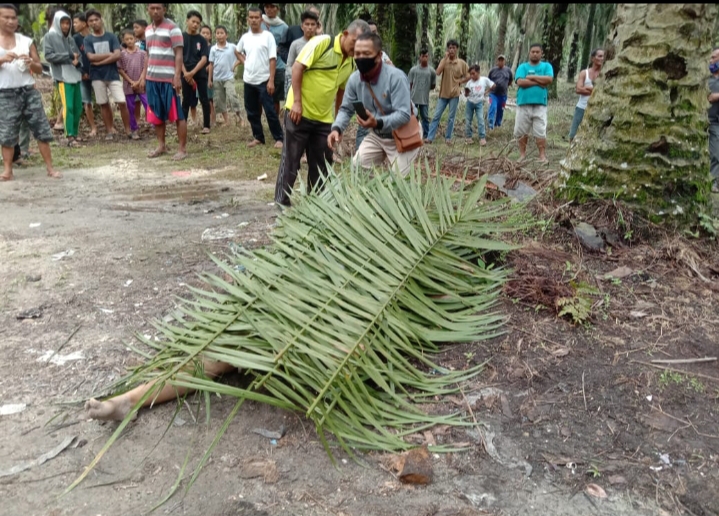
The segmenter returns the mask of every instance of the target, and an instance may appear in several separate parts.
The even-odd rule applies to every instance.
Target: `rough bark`
[[[585,33],[583,38],[582,51],[580,62],[580,67],[585,67],[589,65],[589,59],[590,55],[594,29],[594,23],[597,6],[596,2],[589,5],[590,6]]]
[[[550,99],[557,99],[557,79],[560,73],[563,53],[564,39],[568,13],[569,4],[552,4],[545,10],[544,53],[546,61],[552,65],[555,79],[548,88],[548,94]]]
[[[536,8],[536,4],[524,4],[522,23],[522,27],[520,29],[520,33],[516,43],[514,55],[512,63],[512,73],[515,74],[519,63],[522,58],[521,54],[524,41],[527,31],[528,24],[530,19],[534,14]]]
[[[461,8],[459,22],[459,42],[458,56],[467,62],[469,37],[469,24],[471,3],[462,3]]]
[[[377,26],[378,33],[387,49],[391,48],[392,42],[392,34],[391,30],[392,22],[392,4],[376,4],[375,19]]]
[[[617,53],[605,63],[602,75],[598,80],[578,133],[562,166],[564,181],[563,188],[568,197],[581,200],[591,196],[625,200],[639,213],[654,221],[683,225],[695,223],[698,214],[706,209],[710,194],[707,153],[706,118],[707,101],[706,66],[711,52],[714,20],[717,15],[717,4],[619,4],[609,34]]]
[[[567,82],[572,82],[576,79],[577,67],[577,61],[579,45],[579,35],[577,31],[573,31],[572,40],[568,59],[567,68]]]
[[[430,8],[430,4],[422,3],[424,4],[420,4],[420,49],[424,48],[429,49],[429,30]]]
[[[415,4],[392,4],[394,24],[392,48],[391,56],[395,66],[408,74],[415,61],[417,29],[417,10]]]
[[[443,28],[444,16],[444,4],[436,4],[435,15],[434,45],[434,47],[432,59],[435,64],[439,62],[445,54],[444,41],[444,32]]]
[[[509,9],[511,8],[511,4],[499,4],[500,14],[498,30],[497,43],[497,55],[501,55],[505,53],[505,45],[508,22],[509,14]]]

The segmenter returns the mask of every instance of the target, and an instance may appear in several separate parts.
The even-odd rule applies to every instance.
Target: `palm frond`
[[[435,174],[422,175],[418,167],[406,179],[394,174],[375,174],[352,168],[339,173],[331,172],[323,192],[316,195],[294,194],[294,207],[278,219],[271,248],[238,254],[228,263],[213,257],[225,276],[206,275],[207,290],[195,289],[195,298],[182,303],[183,316],[154,324],[163,336],[161,343],[142,338],[158,352],[126,379],[131,384],[153,381],[239,398],[234,413],[246,398],[301,413],[311,420],[331,457],[330,433],[350,456],[354,450],[400,451],[413,446],[402,438],[412,432],[438,424],[462,425],[471,424],[458,413],[446,414],[426,408],[434,397],[458,392],[459,386],[479,374],[481,366],[452,372],[435,361],[439,342],[474,342],[500,335],[505,317],[494,308],[507,271],[486,263],[483,257],[487,251],[507,251],[514,247],[499,240],[499,234],[519,229],[509,216],[515,208],[505,201],[484,201],[484,179],[470,186]],[[196,365],[203,359],[223,361],[255,377],[248,388],[229,386],[203,376]],[[452,446],[436,447],[436,451],[451,450]]]

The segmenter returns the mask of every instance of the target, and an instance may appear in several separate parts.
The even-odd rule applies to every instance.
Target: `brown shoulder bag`
[[[392,133],[398,152],[403,153],[419,148],[423,145],[423,141],[420,129],[419,121],[413,112],[413,105],[410,100],[410,110],[411,116],[409,122],[403,126],[392,131]],[[384,116],[385,114],[378,99],[375,95],[371,86],[368,81],[367,85],[372,96],[380,112]]]

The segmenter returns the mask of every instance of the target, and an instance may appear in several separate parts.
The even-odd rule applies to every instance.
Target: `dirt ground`
[[[155,512],[176,515],[343,515],[347,516],[596,515],[719,514],[719,373],[717,362],[670,365],[681,373],[652,368],[653,359],[688,359],[717,356],[717,292],[707,263],[696,263],[686,243],[665,240],[655,247],[628,244],[600,254],[583,250],[565,222],[580,217],[557,204],[546,203],[545,231],[533,230],[518,237],[527,247],[506,257],[517,272],[501,304],[509,319],[506,335],[487,343],[450,347],[440,363],[457,368],[488,361],[484,373],[459,397],[444,402],[466,408],[468,402],[481,427],[484,446],[476,429],[433,432],[437,443],[473,442],[471,452],[433,455],[434,483],[425,487],[400,485],[382,454],[366,454],[361,466],[342,454],[335,469],[306,419],[249,402],[244,405],[186,497],[182,489]],[[54,148],[65,179],[47,180],[37,158],[16,172],[17,181],[0,185],[0,371],[0,406],[27,404],[21,412],[0,416],[0,515],[133,515],[147,513],[169,492],[186,462],[183,486],[233,405],[233,400],[215,398],[208,425],[199,398],[142,411],[80,487],[60,497],[100,450],[116,426],[83,418],[81,403],[117,379],[140,358],[125,347],[135,332],[154,335],[150,321],[173,312],[176,296],[188,296],[187,286],[202,284],[197,274],[215,268],[206,253],[227,254],[231,242],[250,248],[264,244],[277,213],[271,201],[279,152],[268,150],[226,150],[236,139],[229,130],[203,140],[193,133],[189,151],[199,156],[181,164],[144,158],[153,141],[147,134],[141,142],[93,143],[80,150]],[[575,326],[530,288],[538,276],[555,285],[590,284],[591,318]],[[40,457],[72,437],[71,444],[55,457],[13,475],[8,470]],[[258,428],[274,431],[284,427],[287,433],[275,442],[252,431]],[[468,153],[440,145],[428,152],[435,157]],[[632,270],[622,278],[604,279],[605,274],[624,265]],[[550,141],[550,157],[560,156],[567,146]],[[511,135],[499,131],[495,148],[499,151]],[[589,495],[593,484],[605,491],[606,498]],[[248,139],[247,128],[234,133]],[[265,183],[254,178],[266,171]],[[709,280],[700,279],[690,263]]]

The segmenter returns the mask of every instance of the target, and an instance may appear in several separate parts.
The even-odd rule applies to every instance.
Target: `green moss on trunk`
[[[706,66],[711,52],[713,20],[717,17],[717,4],[619,4],[610,35],[616,49],[614,57],[607,62],[590,99],[582,125],[563,164],[563,192],[566,197],[581,200],[591,196],[621,199],[651,220],[686,225],[696,223],[698,213],[705,211],[710,195],[706,124]],[[686,31],[687,24],[692,24],[694,30]]]

